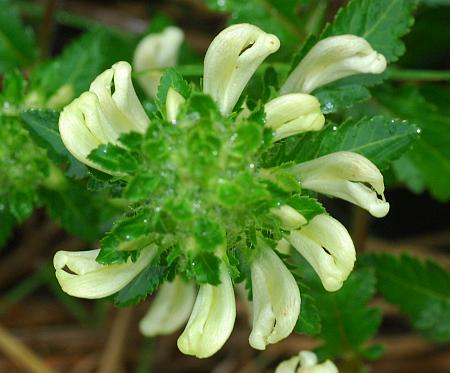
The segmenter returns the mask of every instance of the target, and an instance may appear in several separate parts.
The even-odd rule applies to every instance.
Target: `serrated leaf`
[[[339,111],[350,107],[356,103],[364,101],[371,97],[370,92],[365,86],[357,84],[347,84],[341,80],[338,81],[314,91],[314,96],[321,102],[321,110],[323,114],[327,114]]]
[[[219,272],[220,261],[218,257],[211,253],[203,252],[196,255],[191,259],[190,264],[190,270],[195,277],[196,281],[200,284],[204,284],[208,283],[212,285],[216,285],[220,284],[220,270]]]
[[[286,201],[286,205],[287,204],[292,207],[303,215],[308,222],[317,215],[322,214],[326,212],[325,208],[316,199],[305,196],[293,196]]]
[[[191,88],[189,84],[176,69],[172,68],[168,68],[164,73],[160,80],[158,88],[157,97],[160,109],[162,111],[165,109],[166,99],[169,88],[173,89],[186,99],[190,96]]]
[[[388,254],[370,255],[365,257],[363,263],[371,266],[375,269],[378,280],[378,288],[386,299],[399,307],[401,311],[408,315],[414,327],[431,339],[442,342],[450,341],[450,273],[435,263],[429,260],[423,262],[409,255],[403,255],[399,257]]]
[[[109,144],[103,144],[90,152],[87,158],[98,164],[103,170],[108,171],[114,174],[129,174],[134,172],[138,167],[137,159],[126,149],[119,146],[108,143]]]
[[[58,127],[59,113],[53,110],[31,109],[21,113],[21,117],[25,126],[33,139],[39,146],[47,150],[47,153],[50,159],[57,163],[68,162],[68,168],[67,172],[68,176],[77,177],[82,177],[87,175],[87,168],[83,164],[73,157],[71,153],[67,150],[62,141]]]
[[[308,274],[306,283],[311,289],[310,294],[315,300],[317,308],[322,324],[321,330],[317,337],[325,343],[317,351],[321,358],[333,358],[344,354],[351,353],[359,355],[363,354],[363,345],[375,335],[381,322],[381,310],[366,306],[375,292],[375,285],[376,281],[374,271],[367,269],[353,271],[340,290],[336,292],[327,292],[323,287],[318,277],[309,267],[308,271],[302,269],[302,275]]]
[[[300,289],[301,299],[301,305],[300,314],[295,327],[295,332],[302,334],[305,334],[310,336],[314,336],[320,333],[322,326],[318,308],[315,301],[313,297],[308,293],[309,289],[306,285],[299,282],[298,284]]]
[[[414,21],[412,15],[417,5],[417,0],[352,0],[348,2],[347,6],[339,10],[332,24],[327,27],[323,33],[322,38],[335,35],[352,34],[365,38],[377,52],[382,53],[388,61],[396,61],[405,51],[405,47],[400,38],[408,32]]]
[[[157,188],[160,182],[160,178],[158,176],[139,174],[130,181],[126,188],[124,193],[125,197],[132,201],[136,201],[143,200],[147,199],[151,197],[151,193]]]
[[[285,141],[277,143],[271,150],[265,162],[273,166],[292,161],[301,162],[309,160],[338,151],[350,151],[358,153],[366,157],[374,163],[381,169],[387,168],[391,162],[398,158],[409,149],[418,136],[417,130],[415,126],[404,121],[387,119],[380,116],[369,118],[363,118],[357,121],[350,119],[339,126],[329,124],[319,132],[310,132],[304,135],[289,138]]]
[[[126,286],[115,295],[114,300],[115,306],[124,307],[138,303],[154,292],[164,280],[167,274],[168,268],[165,266],[151,264],[147,267]]]
[[[201,250],[209,252],[214,252],[216,248],[225,242],[225,234],[222,227],[217,223],[206,218],[200,218],[195,221],[194,226],[194,236],[197,243]]]
[[[34,41],[32,30],[24,26],[22,23],[18,13],[13,5],[13,2],[8,0],[0,0],[0,74],[11,68],[29,65],[37,56],[37,50]]]
[[[426,186],[434,197],[442,201],[450,200],[450,150],[450,117],[442,112],[443,109],[426,100],[415,86],[392,87],[385,86],[374,93],[381,104],[395,117],[399,116],[408,120],[417,125],[420,130],[420,138],[409,151],[405,154],[403,162],[408,162],[410,169],[402,169],[398,173],[398,167],[394,168],[402,181],[412,189],[420,192],[422,185]],[[444,96],[447,92],[440,91],[438,86],[433,88]]]

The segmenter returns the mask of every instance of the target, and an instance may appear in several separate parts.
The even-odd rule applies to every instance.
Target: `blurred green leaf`
[[[450,340],[450,273],[440,266],[429,260],[424,262],[414,257],[407,255],[397,257],[390,254],[382,254],[378,255],[366,255],[363,260],[364,265],[369,265],[375,269],[378,281],[377,286],[386,299],[400,308],[411,320],[414,327],[428,337],[439,342],[445,342]]]
[[[109,144],[102,144],[97,148],[91,151],[87,158],[98,164],[103,170],[108,171],[114,174],[118,173],[122,174],[133,173],[138,167],[138,161],[128,150],[123,148],[119,146],[108,143]]]

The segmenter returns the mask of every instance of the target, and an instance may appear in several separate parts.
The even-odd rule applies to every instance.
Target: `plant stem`
[[[388,75],[390,79],[397,80],[404,80],[427,81],[450,81],[450,71],[446,70],[424,70],[408,69],[410,70],[394,68],[388,68]]]

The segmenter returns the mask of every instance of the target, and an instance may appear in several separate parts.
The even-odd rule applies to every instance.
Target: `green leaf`
[[[317,215],[321,214],[326,213],[325,208],[316,199],[305,196],[293,196],[286,201],[286,205],[287,204],[292,207],[303,215],[308,222]]]
[[[68,168],[67,172],[68,176],[79,177],[87,176],[87,168],[83,164],[73,157],[71,153],[67,150],[62,141],[58,127],[59,113],[53,110],[31,109],[20,113],[25,127],[29,132],[36,144],[47,150],[47,153],[50,159],[57,163],[68,163]]]
[[[132,52],[134,43],[127,42],[123,37],[103,29],[97,29],[84,34],[65,48],[61,55],[45,64],[34,70],[31,79],[32,94],[28,97],[32,103],[34,100],[37,106],[45,106],[53,108],[58,108],[62,107],[88,89],[91,83],[100,73],[109,68],[119,60],[131,60]]]
[[[168,68],[164,73],[160,80],[157,94],[157,98],[159,103],[160,110],[165,113],[165,107],[167,95],[169,88],[173,89],[186,99],[190,96],[191,88],[189,84],[175,68]]]
[[[147,199],[151,197],[151,193],[157,188],[160,182],[160,178],[158,176],[142,174],[138,174],[137,176],[133,178],[127,186],[124,196],[131,201],[138,201]]]
[[[126,174],[133,173],[138,167],[138,162],[134,156],[127,150],[119,146],[108,143],[109,144],[103,144],[91,151],[87,158],[98,164],[103,170],[108,171],[114,174],[118,173],[121,174]]]
[[[59,190],[42,189],[40,194],[46,205],[49,215],[63,226],[65,230],[77,236],[86,241],[93,241],[98,238],[101,232],[100,225],[100,202],[101,204],[100,196],[87,192],[85,188],[74,183],[66,183],[63,189]]]
[[[437,264],[429,260],[423,262],[416,258],[408,255],[397,257],[390,254],[366,255],[362,263],[372,266],[375,270],[378,280],[378,288],[386,300],[394,304],[411,319],[413,326],[419,331],[431,339],[441,342],[450,341],[450,273]]]
[[[195,239],[201,250],[209,252],[214,252],[217,248],[219,246],[225,242],[225,234],[222,227],[214,221],[209,220],[205,218],[200,218],[195,221],[194,227],[194,235]]]
[[[16,115],[20,109],[21,104],[23,103],[26,85],[27,85],[25,80],[19,70],[13,69],[4,74],[3,81],[3,89],[0,95],[0,113],[4,113],[6,115]]]
[[[305,334],[310,336],[314,336],[320,333],[322,325],[319,313],[315,300],[309,293],[309,288],[304,284],[298,281],[297,281],[300,289],[301,297],[301,307],[300,314],[295,327],[295,332],[301,334]]]
[[[205,252],[201,252],[193,257],[190,262],[190,269],[191,273],[195,276],[196,281],[200,284],[204,284],[208,283],[212,285],[216,285],[220,284],[220,272],[219,274],[220,260],[214,254]]]
[[[18,13],[13,5],[13,2],[8,0],[0,0],[0,73],[2,73],[9,69],[20,66],[28,66],[37,56],[37,50],[35,46],[33,35],[30,28],[24,26],[22,23]]]
[[[275,144],[265,161],[270,165],[276,165],[291,161],[300,162],[309,160],[338,151],[350,151],[358,153],[366,157],[374,163],[381,169],[387,168],[391,162],[398,158],[409,149],[418,134],[415,126],[404,121],[387,119],[380,116],[369,118],[363,118],[357,121],[351,119],[338,126],[329,123],[321,132],[310,132],[304,135],[289,138],[285,141]]]
[[[151,264],[147,267],[126,286],[115,295],[114,300],[115,305],[121,307],[126,307],[138,303],[154,292],[165,279],[167,274],[168,268],[165,266]]]
[[[382,53],[388,61],[396,61],[405,51],[405,47],[400,38],[408,33],[414,21],[412,14],[418,4],[416,0],[352,0],[348,2],[347,6],[339,10],[332,24],[327,26],[323,33],[322,38],[335,35],[352,34],[365,38],[377,52]]]
[[[317,350],[321,358],[332,358],[349,354],[364,355],[364,344],[376,334],[381,321],[381,310],[366,306],[374,294],[376,281],[374,271],[369,269],[353,271],[340,290],[336,292],[327,292],[323,287],[317,275],[313,271],[308,265],[308,269],[302,268],[301,273],[307,278],[306,283],[311,289],[310,294],[315,300],[317,309],[323,326],[317,337],[325,343]]]
[[[450,198],[450,150],[450,116],[442,112],[446,107],[438,107],[433,103],[426,100],[415,86],[406,85],[401,87],[393,87],[385,86],[375,91],[375,95],[381,104],[386,108],[393,118],[398,117],[404,118],[417,125],[420,129],[420,139],[415,142],[414,146],[394,168],[400,180],[404,181],[411,189],[419,191],[425,186],[436,199],[447,202]],[[442,90],[437,86],[433,86],[437,94],[447,95],[448,91]],[[407,162],[410,169],[400,168],[401,164]]]

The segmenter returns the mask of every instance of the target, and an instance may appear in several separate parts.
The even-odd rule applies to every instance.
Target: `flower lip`
[[[224,114],[229,114],[238,100],[243,90],[258,67],[267,56],[277,51],[280,45],[279,39],[275,35],[267,34],[256,26],[244,23],[231,26],[219,33],[214,39],[209,47],[205,56],[204,69],[203,89],[205,93],[210,94],[219,105],[220,110]]]
[[[306,55],[288,77],[280,91],[281,94],[296,92],[300,92],[309,93],[319,87],[339,79],[356,74],[365,73],[377,74],[383,72],[387,65],[385,57],[373,50],[370,44],[363,38],[353,35],[340,35],[326,38],[318,42]]]

